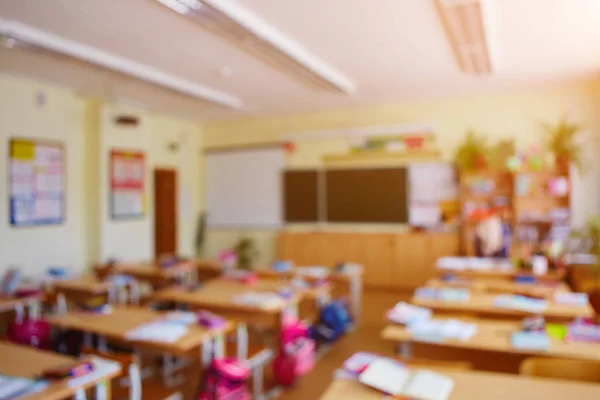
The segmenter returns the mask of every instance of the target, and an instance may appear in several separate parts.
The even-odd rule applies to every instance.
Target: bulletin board
[[[58,142],[35,140],[18,138],[9,140],[9,175],[10,219],[12,226],[19,227],[60,224],[64,222],[65,214],[65,175],[64,148],[62,144]]]
[[[410,194],[409,203],[409,223],[414,226],[429,227],[434,227],[440,225],[452,215],[456,217],[459,212],[458,193],[458,181],[455,169],[453,165],[448,163],[438,162],[440,163],[418,163],[410,165],[408,169],[409,190]]]
[[[145,168],[144,159],[145,157],[143,152],[116,150],[112,150],[110,154],[110,163],[109,167],[110,175],[110,213],[112,219],[123,219],[140,218],[144,217],[145,211]]]

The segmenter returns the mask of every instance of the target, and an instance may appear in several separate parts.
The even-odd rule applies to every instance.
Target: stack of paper
[[[198,323],[198,314],[194,312],[184,311],[170,311],[165,315],[165,320],[171,323],[185,325],[192,325]]]
[[[477,331],[477,325],[472,323],[468,323],[454,319],[448,319],[444,320],[434,320],[422,321],[411,324],[407,329],[415,339],[429,341],[442,341],[446,339],[451,339],[464,341],[468,341],[474,336]]]
[[[465,258],[459,257],[443,257],[437,260],[436,265],[438,269],[451,270],[462,270],[466,269],[467,264]]]
[[[127,340],[140,341],[158,342],[165,343],[173,343],[177,341],[187,334],[188,330],[187,326],[180,324],[175,324],[164,321],[157,321],[142,325],[126,333]]]
[[[415,306],[404,302],[399,302],[392,309],[387,312],[387,317],[390,321],[401,324],[410,324],[416,322],[430,319],[432,314],[431,310],[427,308]]]
[[[296,269],[296,274],[300,276],[309,277],[315,279],[326,279],[330,274],[330,269],[326,267],[316,266],[312,266],[308,267],[302,267]]]
[[[589,301],[587,293],[558,292],[555,292],[554,297],[554,301],[559,304],[565,304],[570,305],[583,306],[587,305]]]
[[[505,308],[533,313],[541,313],[546,310],[548,305],[546,300],[538,299],[534,299],[523,296],[515,295],[500,295],[495,298],[494,305],[497,307]]]
[[[550,342],[548,336],[545,332],[523,332],[519,331],[521,332],[516,332],[511,335],[511,343],[512,347],[517,349],[538,350],[548,350],[550,346]]]
[[[379,359],[372,362],[363,373],[359,376],[359,381],[364,384],[386,393],[396,396],[401,396],[416,400],[447,400],[452,392],[454,384],[452,379],[443,375],[431,371],[419,370],[412,372],[406,368],[395,363],[391,360],[383,359]]]
[[[438,300],[446,302],[465,302],[469,301],[470,297],[470,293],[467,289],[459,288],[439,288],[424,287],[418,288],[415,292],[415,297],[422,299],[427,299]]]
[[[48,384],[45,380],[36,381],[29,379],[23,378],[11,377],[0,375],[0,400],[9,400],[27,396],[41,391],[47,388]]]
[[[233,296],[233,301],[237,303],[255,307],[267,309],[279,307],[283,306],[283,299],[277,293],[269,292],[246,292],[239,295]]]

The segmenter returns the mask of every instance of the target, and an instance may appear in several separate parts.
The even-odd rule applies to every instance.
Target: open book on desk
[[[453,380],[446,376],[427,370],[417,370],[413,371],[390,360],[384,359],[380,359],[372,362],[367,368],[359,377],[359,382],[388,394],[396,396],[401,396],[415,400],[447,400],[452,392],[454,385]]]

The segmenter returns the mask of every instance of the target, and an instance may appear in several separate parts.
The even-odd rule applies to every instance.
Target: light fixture
[[[181,14],[185,14],[188,12],[197,10],[201,8],[203,4],[198,0],[156,0],[160,3],[168,7]]]
[[[461,68],[465,72],[479,75],[492,73],[492,65],[488,40],[488,33],[486,27],[483,10],[485,0],[434,0],[437,9],[451,46]]]
[[[29,51],[57,55],[84,62],[88,64],[100,67],[150,83],[155,85],[223,107],[238,109],[242,107],[243,103],[242,99],[225,92],[177,77],[168,73],[147,65],[135,62],[99,49],[45,32],[18,22],[0,18],[0,43],[9,48],[13,47],[25,49]]]
[[[341,73],[253,13],[232,1],[214,0],[155,0],[164,5],[202,25],[206,29],[229,41],[238,47],[288,75],[298,80],[328,91],[350,94],[355,91],[355,84]]]

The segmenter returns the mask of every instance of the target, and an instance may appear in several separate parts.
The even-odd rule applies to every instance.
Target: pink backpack
[[[51,328],[48,322],[40,318],[34,318],[30,316],[26,317],[23,309],[17,309],[17,315],[15,321],[9,325],[7,333],[7,339],[14,343],[31,346],[42,349],[51,349],[52,345],[51,332]]]
[[[248,367],[238,360],[234,358],[229,358],[225,359],[213,359],[204,376],[200,392],[197,400],[251,400],[252,397],[247,387],[246,382],[251,375],[251,371]]]
[[[284,386],[289,386],[295,383],[296,378],[305,374],[313,368],[315,355],[315,342],[308,337],[308,328],[298,320],[287,316],[283,322],[283,328],[281,334],[281,344],[280,351],[273,363],[274,373],[276,379],[278,383]]]

